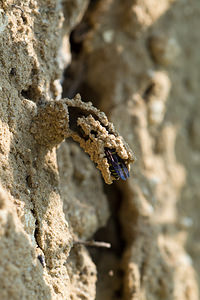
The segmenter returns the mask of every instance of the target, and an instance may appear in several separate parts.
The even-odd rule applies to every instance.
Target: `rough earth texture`
[[[0,299],[39,299],[156,300],[199,300],[200,245],[199,236],[200,192],[199,188],[200,166],[200,150],[199,51],[200,47],[199,30],[200,4],[198,0],[189,1],[177,0],[135,0],[119,1],[105,0],[97,1],[77,0],[71,1],[35,0],[15,1],[8,0],[0,2],[0,180]],[[79,145],[69,139],[56,146],[63,139],[41,145],[31,132],[33,119],[44,103],[64,97],[72,98],[79,92],[84,101],[92,101],[93,105],[105,112],[138,158],[130,170],[130,178],[125,182],[118,181],[109,186],[105,184],[99,171]],[[93,239],[111,243],[112,249],[91,249],[74,242]]]

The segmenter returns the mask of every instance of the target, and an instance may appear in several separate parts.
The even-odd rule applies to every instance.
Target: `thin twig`
[[[75,240],[74,243],[74,245],[81,244],[86,246],[95,247],[111,248],[111,244],[109,243],[97,241],[89,241]]]

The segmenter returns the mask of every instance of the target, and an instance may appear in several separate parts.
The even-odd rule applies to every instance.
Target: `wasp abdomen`
[[[129,176],[129,172],[125,164],[123,159],[119,157],[119,156],[114,149],[105,148],[105,154],[109,164],[109,169],[111,173],[112,176],[117,180],[121,178],[122,180],[126,180]]]

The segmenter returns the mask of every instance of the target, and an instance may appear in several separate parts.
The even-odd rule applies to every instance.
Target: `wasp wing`
[[[118,155],[115,150],[111,149],[105,149],[105,153],[109,163],[110,167],[111,174],[117,179],[121,178],[122,180],[126,180],[129,176],[129,172],[123,160]]]

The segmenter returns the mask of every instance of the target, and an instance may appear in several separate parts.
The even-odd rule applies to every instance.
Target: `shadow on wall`
[[[0,277],[0,299],[52,299],[50,289],[45,282],[43,278],[43,268],[40,262],[35,255],[35,248],[31,245],[27,234],[23,233],[20,222],[18,225],[16,222],[20,221],[14,218],[12,214],[3,209],[0,209],[1,237],[0,238]]]

